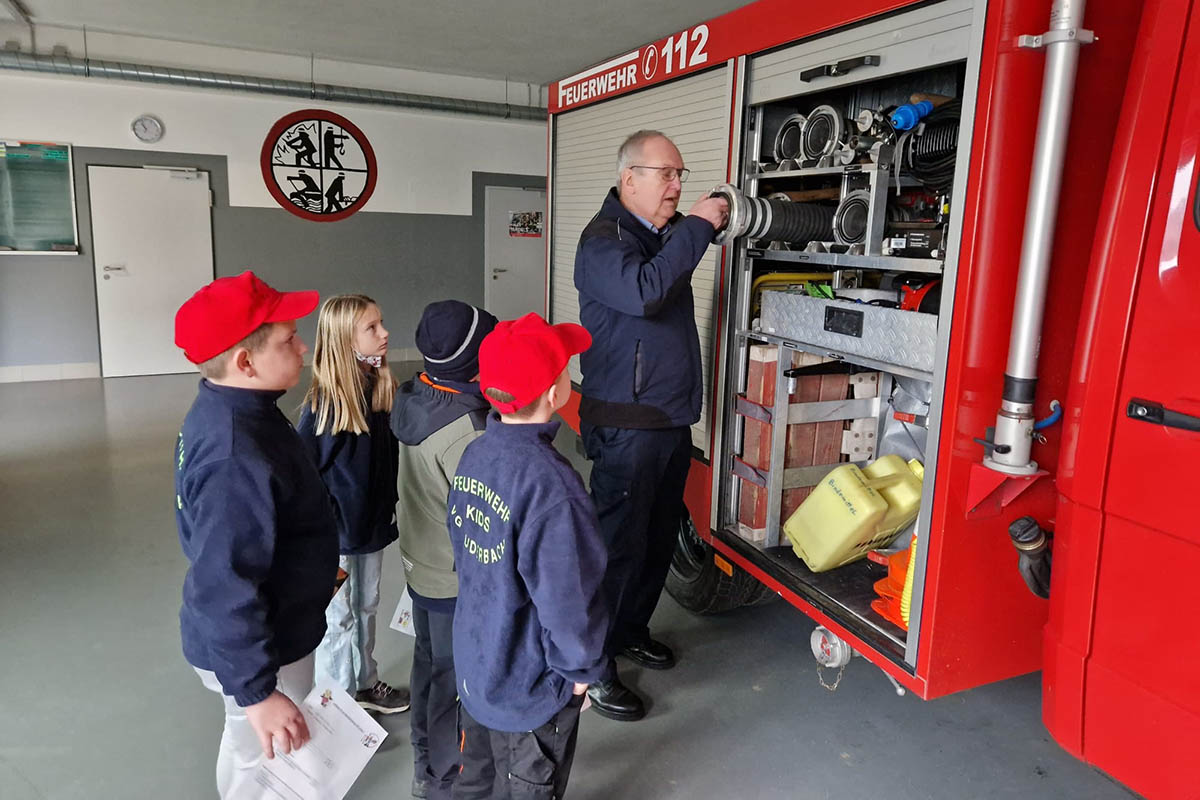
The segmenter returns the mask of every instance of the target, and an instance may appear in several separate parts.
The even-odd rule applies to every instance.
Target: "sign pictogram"
[[[274,124],[263,143],[260,159],[263,178],[270,193],[283,208],[305,219],[326,222],[341,220],[355,213],[364,206],[375,188],[377,173],[376,159],[371,145],[361,130],[347,119],[335,113],[318,109],[307,109],[288,114]]]

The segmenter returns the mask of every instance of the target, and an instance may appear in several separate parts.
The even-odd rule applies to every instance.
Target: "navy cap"
[[[445,300],[431,303],[426,306],[416,330],[415,342],[423,357],[425,372],[432,378],[465,382],[472,380],[479,372],[478,356],[480,343],[497,325],[496,317],[484,310],[457,300]]]

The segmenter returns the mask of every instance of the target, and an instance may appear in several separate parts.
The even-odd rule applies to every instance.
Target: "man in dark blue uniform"
[[[611,658],[619,653],[648,668],[669,669],[675,658],[669,647],[650,638],[648,624],[664,584],[683,505],[683,493],[692,450],[690,426],[701,418],[702,369],[690,278],[715,235],[727,221],[728,207],[724,198],[701,197],[684,217],[676,209],[687,172],[677,147],[661,132],[644,130],[631,135],[618,150],[618,185],[611,189],[600,210],[583,231],[576,255],[574,278],[580,301],[580,320],[593,337],[593,347],[581,355],[581,431],[588,457],[594,463],[589,484],[609,553],[604,586],[613,619],[606,649],[611,660],[605,680],[593,683],[588,693],[598,713],[613,719],[636,720],[645,715],[643,700],[621,683]]]

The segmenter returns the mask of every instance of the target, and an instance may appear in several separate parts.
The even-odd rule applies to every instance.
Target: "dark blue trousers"
[[[612,620],[607,645],[608,654],[613,657],[628,645],[649,639],[648,625],[664,585],[677,536],[679,520],[684,510],[683,497],[692,449],[690,429],[686,427],[652,430],[600,427],[582,423],[581,432],[587,456],[592,463],[590,488],[608,550],[608,563],[604,583]]]
[[[449,799],[461,762],[458,722],[457,685],[454,668],[452,637],[453,613],[438,613],[414,605],[413,616],[416,638],[410,682],[411,700],[410,718],[412,743],[414,750],[414,777],[429,784],[429,800],[444,800]]]

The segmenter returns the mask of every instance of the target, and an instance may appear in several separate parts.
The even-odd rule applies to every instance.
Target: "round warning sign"
[[[281,206],[296,215],[312,221],[330,222],[344,219],[361,209],[371,196],[376,184],[377,166],[374,152],[364,133],[349,120],[335,113],[318,109],[306,109],[286,115],[274,124],[263,143],[260,161],[265,184],[272,195]]]

